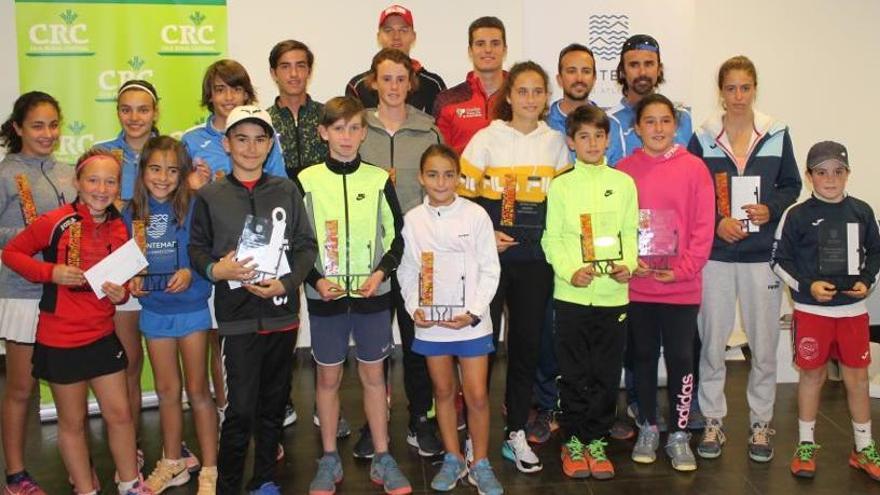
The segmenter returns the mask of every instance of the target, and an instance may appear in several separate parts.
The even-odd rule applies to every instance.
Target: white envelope
[[[731,214],[732,218],[742,221],[748,232],[759,232],[760,228],[748,220],[747,212],[741,208],[746,205],[760,203],[760,190],[761,180],[760,176],[733,176],[731,179]]]
[[[105,281],[121,285],[136,275],[149,265],[147,261],[134,239],[129,239],[126,243],[111,253],[83,274],[94,292],[99,299],[103,298],[105,294],[101,287]]]

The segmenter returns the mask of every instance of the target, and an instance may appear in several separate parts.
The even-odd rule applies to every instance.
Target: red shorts
[[[793,314],[792,335],[795,359],[795,364],[802,369],[814,369],[825,365],[830,358],[839,360],[843,365],[852,368],[866,368],[870,363],[869,330],[869,318],[868,313],[851,317],[832,317],[816,315],[795,310]]]

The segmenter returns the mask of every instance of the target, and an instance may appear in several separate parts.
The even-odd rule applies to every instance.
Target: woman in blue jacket
[[[714,179],[716,194],[716,231],[710,258],[703,272],[703,298],[699,319],[699,334],[702,344],[699,367],[699,404],[706,421],[706,429],[696,451],[701,457],[710,459],[720,456],[725,439],[722,422],[727,410],[724,393],[725,373],[725,348],[734,325],[738,299],[741,306],[743,323],[752,355],[747,394],[750,411],[751,434],[748,443],[749,458],[757,462],[767,462],[773,457],[770,423],[772,419],[776,385],[776,352],[779,334],[778,325],[782,288],[769,267],[774,232],[783,213],[799,196],[801,184],[788,127],[754,109],[757,86],[757,73],[754,65],[746,56],[736,56],[724,62],[719,69],[718,83],[723,111],[703,124],[690,141],[689,151],[703,159]]]

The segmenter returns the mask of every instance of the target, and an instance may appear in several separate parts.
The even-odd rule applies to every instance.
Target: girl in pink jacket
[[[640,433],[632,454],[633,461],[643,463],[654,462],[659,442],[656,413],[657,395],[657,367],[662,342],[667,373],[670,410],[670,431],[666,452],[674,468],[681,471],[696,470],[696,461],[688,444],[689,436],[686,430],[690,408],[695,392],[694,340],[697,334],[697,316],[702,293],[701,271],[708,258],[713,239],[715,201],[713,185],[705,163],[674,142],[676,127],[674,106],[665,96],[653,94],[644,98],[636,108],[636,130],[644,145],[616,167],[633,177],[638,191],[640,212],[639,265],[630,283],[629,341],[640,414]]]

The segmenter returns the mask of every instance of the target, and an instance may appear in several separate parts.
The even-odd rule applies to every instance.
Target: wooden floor
[[[816,434],[821,447],[817,477],[811,481],[795,479],[788,472],[788,463],[797,439],[796,404],[796,386],[788,384],[778,386],[774,442],[777,456],[768,464],[750,462],[746,453],[748,411],[745,396],[748,362],[729,363],[727,436],[728,442],[721,457],[711,461],[699,459],[699,470],[686,474],[674,472],[662,452],[654,465],[635,465],[629,458],[633,442],[611,442],[609,453],[618,473],[614,480],[601,482],[592,480],[575,481],[565,478],[560,469],[558,436],[535,450],[544,462],[544,470],[534,475],[523,475],[499,456],[503,424],[498,406],[493,409],[490,459],[507,494],[621,494],[645,495],[686,494],[880,494],[880,483],[847,466],[847,455],[852,446],[852,432],[842,383],[830,382],[824,390]],[[321,450],[318,430],[312,425],[311,415],[314,402],[313,371],[306,354],[301,354],[294,377],[293,396],[299,415],[299,422],[285,430],[283,442],[288,455],[279,466],[279,480],[285,494],[302,494],[307,492]],[[407,416],[402,381],[402,367],[398,356],[392,369],[393,405],[391,420],[392,452],[413,485],[414,493],[430,493],[430,480],[439,468],[439,459],[421,459],[405,442]],[[57,449],[57,430],[55,425],[39,425],[34,414],[28,424],[27,467],[49,494],[71,493]],[[352,459],[351,449],[356,439],[357,432],[340,443],[339,449],[344,461],[345,479],[338,494],[382,493],[368,481],[369,463]],[[99,420],[91,420],[92,454],[106,494],[116,493],[112,484],[113,469],[105,441],[105,432]],[[342,388],[342,401],[345,412],[354,429],[363,422],[359,385],[353,366],[348,366]],[[158,411],[148,410],[143,412],[140,439],[150,467],[160,454]],[[493,406],[502,403],[505,360],[498,360],[499,372],[494,374],[491,393]],[[193,480],[189,485],[163,492],[170,495],[195,493],[197,484]],[[187,414],[186,439],[190,446],[198,445]],[[473,487],[463,484],[452,493],[477,493]],[[880,401],[874,400],[871,406],[875,418],[880,411]],[[695,434],[691,444],[695,445],[699,437]]]

